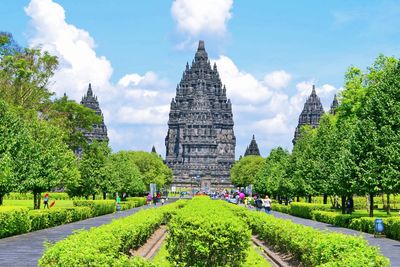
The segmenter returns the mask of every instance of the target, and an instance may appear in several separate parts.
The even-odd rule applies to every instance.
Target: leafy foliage
[[[249,155],[242,158],[233,165],[230,172],[231,180],[232,183],[237,186],[247,186],[254,183],[255,177],[259,171],[260,167],[264,161],[264,158],[257,156],[253,155]]]

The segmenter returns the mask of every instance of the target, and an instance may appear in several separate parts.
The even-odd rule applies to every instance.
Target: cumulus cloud
[[[291,79],[291,75],[283,70],[278,70],[280,71],[274,71],[268,74],[264,77],[264,80],[267,86],[268,86],[275,89],[281,89],[287,87]]]
[[[233,0],[200,0],[202,1],[194,0],[175,0],[172,5],[171,12],[174,20],[176,21],[178,30],[191,36],[197,36],[203,33],[208,33],[217,35],[221,35],[225,34],[227,28],[226,24],[232,17],[231,11],[233,3]]]
[[[31,47],[40,47],[59,58],[59,67],[54,76],[52,89],[59,97],[65,92],[71,98],[79,101],[86,91],[90,81],[94,92],[98,97],[108,129],[111,145],[115,150],[124,149],[137,149],[150,150],[153,143],[161,144],[150,138],[148,133],[153,131],[154,127],[162,127],[166,125],[168,110],[167,106],[173,94],[167,90],[169,86],[168,82],[158,77],[156,73],[149,71],[142,75],[137,73],[125,74],[115,85],[111,81],[113,70],[111,63],[106,57],[97,55],[95,50],[96,46],[94,38],[86,31],[66,22],[65,10],[62,6],[50,0],[31,0],[24,12],[30,17],[30,23],[33,29],[33,33],[28,40]],[[164,147],[155,147],[162,153]],[[143,124],[138,127],[138,123]]]

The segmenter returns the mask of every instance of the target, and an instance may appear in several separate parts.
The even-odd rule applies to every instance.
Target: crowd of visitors
[[[263,199],[261,195],[257,194],[250,196],[252,195],[247,195],[243,192],[239,190],[228,192],[230,191],[224,190],[226,191],[222,191],[211,193],[210,196],[211,198],[216,199],[224,199],[229,202],[234,204],[243,205],[248,208],[252,208],[255,207],[257,211],[259,211],[263,210],[267,213],[270,213],[272,206],[272,201],[267,194]]]

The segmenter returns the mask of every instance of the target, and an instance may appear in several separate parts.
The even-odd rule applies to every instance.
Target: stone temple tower
[[[203,41],[200,41],[192,65],[187,64],[181,80],[176,89],[176,97],[171,101],[168,125],[168,132],[165,139],[166,151],[166,163],[173,171],[174,177],[173,186],[199,188],[207,191],[213,188],[230,186],[229,171],[235,160],[235,150],[236,140],[233,129],[234,125],[231,102],[226,96],[226,88],[222,85],[216,65],[211,66]]]
[[[292,141],[294,145],[298,139],[300,135],[300,130],[301,126],[305,125],[309,125],[314,128],[318,126],[319,124],[320,117],[324,114],[324,110],[320,100],[316,93],[315,89],[315,85],[313,85],[311,94],[306,101],[304,105],[304,107],[299,117],[298,124],[295,131],[294,139]]]
[[[260,152],[256,141],[255,138],[254,134],[253,137],[251,141],[249,146],[247,148],[245,152],[244,156],[253,155],[260,156]]]
[[[95,111],[97,115],[101,116],[102,119],[100,124],[95,124],[93,125],[93,129],[90,131],[83,130],[83,132],[89,143],[91,143],[93,140],[102,141],[108,142],[109,140],[107,134],[107,128],[104,122],[104,120],[102,112],[100,108],[99,103],[96,96],[93,95],[91,84],[89,82],[89,86],[86,95],[82,98],[81,103],[83,105],[94,110]]]

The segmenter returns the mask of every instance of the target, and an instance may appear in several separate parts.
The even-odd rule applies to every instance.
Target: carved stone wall
[[[203,41],[200,41],[196,54],[191,66],[187,63],[181,80],[176,89],[176,97],[171,101],[168,125],[168,132],[165,140],[166,150],[166,164],[173,169],[174,178],[173,185],[184,187],[200,187],[206,180],[212,189],[223,186],[230,186],[229,171],[235,160],[235,150],[236,140],[233,129],[234,125],[231,102],[226,96],[226,88],[222,85],[216,65],[211,66]],[[200,179],[193,178],[200,177]]]

